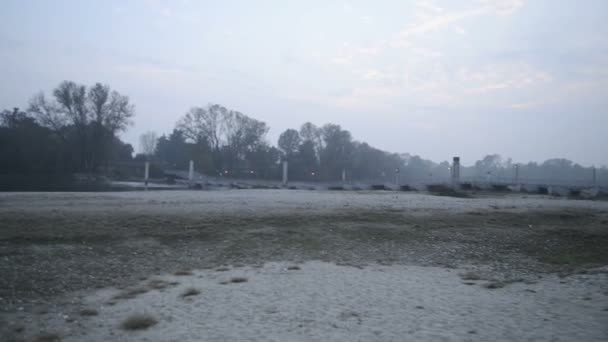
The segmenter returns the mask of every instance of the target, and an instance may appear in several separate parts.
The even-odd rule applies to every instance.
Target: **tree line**
[[[100,83],[88,86],[65,80],[48,95],[42,92],[33,95],[26,110],[16,108],[0,112],[0,175],[54,175],[63,176],[76,174],[103,175],[115,178],[141,177],[140,170],[134,171],[119,166],[140,164],[145,160],[151,161],[158,171],[155,176],[162,177],[162,169],[187,169],[190,160],[194,161],[196,170],[208,176],[242,178],[281,179],[281,161],[289,162],[289,179],[307,181],[338,181],[344,176],[349,181],[392,182],[398,180],[403,183],[444,181],[450,178],[450,161],[438,163],[416,156],[386,152],[354,139],[349,131],[336,124],[329,123],[319,126],[307,121],[298,127],[288,129],[281,133],[274,147],[266,138],[269,128],[267,124],[240,112],[215,104],[192,108],[177,121],[172,131],[159,137],[151,131],[140,136],[141,154],[134,156],[132,146],[120,140],[118,135],[132,124],[135,108],[128,97]],[[470,166],[461,168],[461,177],[481,180],[515,178],[526,179],[591,181],[592,168],[584,167],[566,159],[551,159],[541,163],[516,164],[498,155],[489,155]],[[596,170],[596,183],[608,183],[608,170],[603,167]]]
[[[129,98],[99,83],[89,87],[69,81],[64,81],[55,88],[50,96],[41,92],[33,96],[26,111],[16,108],[9,110],[3,110],[0,114],[0,173],[5,174],[51,174],[60,175],[76,173],[98,173],[102,165],[109,160],[130,160],[133,150],[131,146],[123,142],[117,137],[117,133],[123,131],[130,125],[134,112],[134,106],[130,103]]]
[[[146,132],[140,139],[144,151],[149,150],[151,159],[178,169],[186,168],[189,160],[194,160],[197,170],[206,174],[218,176],[276,179],[281,175],[281,162],[285,161],[289,162],[289,180],[319,180],[328,181],[341,179],[343,172],[348,179],[369,179],[376,178],[383,174],[389,176],[405,165],[398,155],[385,152],[354,140],[348,131],[335,124],[326,124],[319,127],[309,122],[303,123],[299,129],[288,129],[280,135],[276,147],[269,144],[266,138],[268,127],[265,123],[217,104],[210,104],[204,107],[194,107],[179,119],[174,130],[168,135],[163,135],[157,139],[153,152],[143,146],[151,146],[150,141],[154,134]]]

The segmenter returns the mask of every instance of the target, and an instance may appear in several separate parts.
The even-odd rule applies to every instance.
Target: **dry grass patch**
[[[179,270],[174,273],[175,276],[190,276],[194,274],[189,270]]]
[[[200,290],[199,290],[195,288],[188,288],[180,295],[183,299],[184,298],[192,296],[195,296],[199,294],[200,294]]]
[[[221,272],[229,271],[230,269],[227,267],[220,267],[216,269],[216,271]]]
[[[248,279],[244,277],[234,277],[230,279],[230,283],[243,283],[248,281]]]
[[[158,323],[156,319],[150,315],[146,314],[136,314],[128,317],[121,325],[123,329],[128,330],[141,330],[146,329]]]
[[[224,285],[232,283],[244,283],[248,281],[248,279],[244,277],[234,277],[230,279],[227,281],[223,281],[219,283],[223,285]]]
[[[503,288],[506,284],[506,283],[499,281],[491,281],[482,285],[484,288],[491,289],[496,289]]]
[[[39,335],[36,340],[36,341],[41,342],[59,342],[61,341],[61,337],[60,339],[59,335],[51,333],[44,333],[46,334]]]
[[[97,310],[88,308],[87,308],[80,310],[80,315],[83,316],[96,316],[99,314]]]
[[[289,270],[300,270],[301,268],[299,266],[295,265],[294,266],[290,266],[286,269]]]
[[[171,285],[172,284],[168,282],[163,280],[157,279],[152,279],[154,280],[150,280],[147,284],[148,287],[155,290],[160,290],[165,288]]]
[[[143,287],[131,287],[133,288],[128,288],[124,290],[120,293],[114,296],[113,299],[131,299],[136,297],[141,294],[148,292],[148,289]]]
[[[477,273],[475,272],[470,271],[460,274],[460,276],[462,280],[473,281],[481,280],[481,276]]]

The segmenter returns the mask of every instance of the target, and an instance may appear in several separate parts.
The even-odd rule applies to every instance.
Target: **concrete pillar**
[[[193,160],[190,160],[189,165],[189,174],[188,178],[191,183],[193,181],[194,171],[194,164]]]
[[[456,188],[457,187],[459,187],[460,183],[460,158],[458,157],[453,157],[452,174],[452,186]]]
[[[288,182],[288,163],[287,161],[283,161],[283,185],[286,186]]]
[[[593,166],[592,171],[592,182],[593,186],[596,186],[596,170],[595,166]]]
[[[147,160],[145,163],[144,179],[145,187],[146,191],[148,186],[149,172],[149,163]]]
[[[400,170],[401,169],[397,168],[395,170],[395,183],[398,187],[399,186],[400,180]]]

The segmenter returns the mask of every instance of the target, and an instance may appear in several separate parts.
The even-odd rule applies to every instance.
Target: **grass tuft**
[[[481,279],[480,275],[474,272],[470,271],[460,274],[461,279],[463,280],[472,281],[476,281]]]
[[[244,277],[234,277],[230,279],[230,283],[243,283],[248,281],[248,279]]]
[[[46,334],[39,335],[36,340],[36,341],[41,342],[60,342],[61,340],[61,339],[57,334],[49,333],[44,333]]]
[[[179,270],[174,273],[175,276],[189,276],[194,274],[191,271],[187,270]]]
[[[224,281],[220,282],[220,284],[225,285],[232,283],[243,283],[248,281],[248,279],[244,277],[234,277],[227,281]]]
[[[93,309],[91,309],[85,308],[80,311],[80,315],[83,316],[97,316],[99,314],[97,310]]]
[[[199,294],[200,294],[200,290],[199,290],[195,288],[188,288],[188,289],[184,291],[181,295],[182,298],[190,297],[191,296],[195,296]]]
[[[484,288],[491,289],[497,289],[502,288],[506,285],[505,284],[504,282],[496,281],[492,281],[483,285]]]
[[[152,279],[154,280],[150,280],[147,284],[148,287],[152,289],[159,290],[163,289],[171,285],[169,282],[163,280],[157,279]]]
[[[126,330],[141,330],[146,329],[158,323],[158,321],[153,317],[147,314],[136,314],[127,318],[122,324],[122,328]]]
[[[148,289],[143,287],[131,287],[133,288],[128,288],[113,297],[113,299],[131,299],[136,297],[141,294],[148,292]]]

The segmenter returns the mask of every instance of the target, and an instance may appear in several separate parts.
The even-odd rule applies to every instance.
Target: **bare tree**
[[[301,126],[299,134],[303,142],[311,142],[314,148],[317,158],[319,158],[322,150],[324,146],[324,142],[322,136],[322,129],[313,124],[308,121]]]
[[[89,89],[88,96],[88,105],[90,113],[90,119],[103,127],[112,134],[114,134],[127,128],[131,123],[131,119],[134,115],[134,106],[129,103],[129,98],[120,94],[115,91],[110,91],[110,86],[97,83]]]
[[[244,161],[250,153],[264,144],[264,137],[268,130],[268,128],[265,123],[251,118],[244,114],[237,111],[230,110],[220,105],[214,104],[210,104],[206,107],[194,107],[182,118],[177,122],[177,129],[183,132],[185,137],[196,143],[200,143],[209,144],[213,150],[217,164],[219,165],[223,162],[227,162],[234,166]]]
[[[67,124],[67,120],[60,112],[55,103],[46,99],[44,93],[40,92],[33,97],[30,101],[28,111],[42,126],[50,128],[64,140],[65,140],[65,136],[62,132],[61,128]]]
[[[110,91],[109,86],[97,83],[87,91],[86,86],[77,84],[71,81],[63,81],[53,91],[54,100],[47,100],[43,92],[34,96],[30,101],[28,112],[34,116],[43,126],[50,128],[64,140],[68,141],[65,135],[67,129],[74,133],[78,140],[76,148],[79,152],[83,169],[94,171],[106,154],[106,143],[114,137],[116,133],[125,129],[129,125],[134,114],[134,106],[129,103],[129,99],[115,91]]]
[[[110,95],[110,90],[109,86],[97,83],[92,87],[90,88],[88,93],[89,103],[92,119],[98,123],[102,123],[106,114],[108,110],[108,102]]]
[[[149,156],[153,155],[155,153],[156,147],[158,141],[158,137],[156,133],[152,131],[148,131],[140,135],[139,139],[141,152],[146,155]]]
[[[288,129],[282,133],[279,137],[278,144],[279,149],[283,152],[288,159],[292,157],[297,153],[300,146],[301,140],[300,136],[297,130],[293,129]]]
[[[88,111],[86,103],[87,99],[86,92],[86,86],[77,84],[71,81],[64,81],[52,92],[58,104],[57,108],[58,108],[60,112],[68,121],[76,126],[85,126],[88,122]]]
[[[197,142],[207,141],[216,151],[219,150],[220,146],[225,143],[225,137],[224,135],[226,127],[225,123],[229,120],[231,113],[228,109],[216,104],[215,105],[210,104],[206,108],[200,107],[194,107],[177,123],[177,128],[181,130],[188,139]]]

